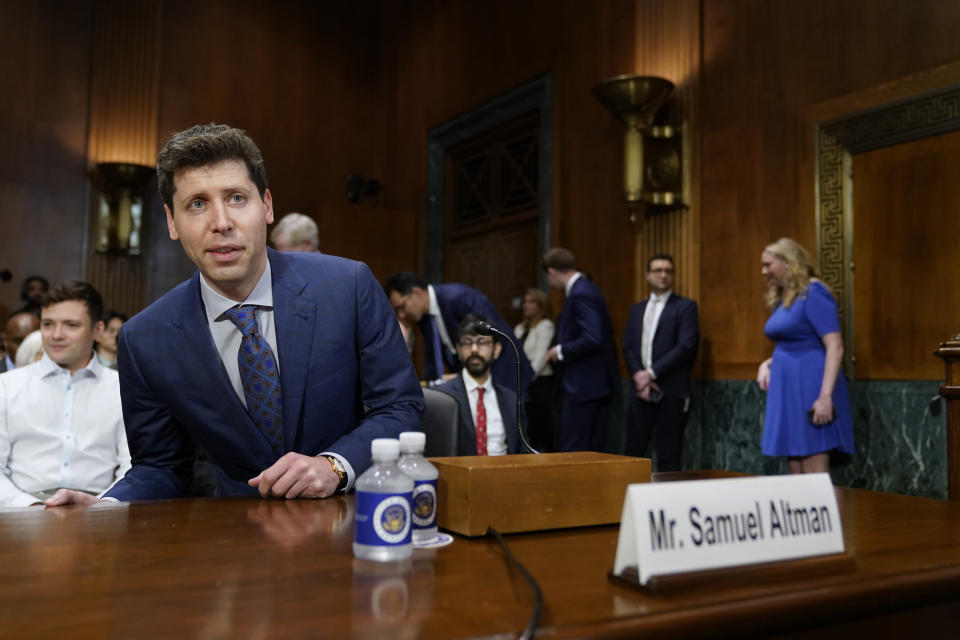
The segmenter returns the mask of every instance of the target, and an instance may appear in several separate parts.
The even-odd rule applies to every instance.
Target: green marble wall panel
[[[946,427],[943,400],[931,402],[937,395],[941,383],[936,381],[856,381],[849,384],[854,422],[856,452],[855,456],[838,455],[831,459],[831,476],[838,485],[937,498],[946,498]],[[735,380],[696,381],[685,433],[683,466],[687,469],[722,469],[758,474],[787,473],[786,459],[762,456],[760,449],[766,396],[753,381]],[[624,381],[611,412],[611,428],[608,434],[608,450],[620,453],[623,449],[626,399],[629,392],[629,381]]]

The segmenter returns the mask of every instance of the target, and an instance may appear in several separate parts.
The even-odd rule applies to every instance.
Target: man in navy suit
[[[599,289],[576,268],[574,255],[564,247],[554,247],[544,254],[542,264],[550,286],[565,292],[566,297],[558,323],[556,336],[557,344],[548,350],[548,358],[559,363],[561,392],[559,451],[603,450],[608,413],[608,403],[617,383],[616,358],[608,309],[603,295]]]
[[[429,285],[414,273],[398,271],[389,277],[384,288],[401,322],[408,321],[418,323],[424,340],[424,376],[432,385],[455,378],[461,367],[454,341],[460,324],[466,315],[473,314],[489,319],[490,323],[508,336],[518,348],[521,365],[521,384],[525,392],[533,378],[533,370],[510,326],[498,313],[487,297],[479,291],[464,284],[454,283]],[[517,393],[516,361],[510,348],[505,346],[511,353],[494,361],[491,374],[497,383]]]
[[[370,441],[419,427],[424,400],[389,303],[365,264],[322,254],[280,253],[266,248],[267,225],[273,221],[272,200],[260,151],[245,133],[226,125],[199,125],[174,135],[158,154],[158,179],[171,239],[178,240],[199,270],[191,279],[179,285],[124,325],[119,338],[119,372],[124,418],[134,465],[104,496],[122,501],[178,497],[188,490],[196,443],[203,448],[217,468],[217,495],[248,493],[281,498],[320,498],[350,489],[357,476],[370,465]],[[61,491],[47,504],[88,503],[92,497]]]
[[[516,394],[509,389],[493,381],[490,373],[491,365],[501,356],[502,344],[491,336],[485,336],[477,334],[477,323],[486,319],[469,313],[460,324],[456,336],[458,355],[464,366],[459,375],[435,388],[457,399],[460,409],[458,455],[498,455],[522,453],[522,442],[518,431]],[[484,428],[478,430],[478,424]]]
[[[673,294],[674,262],[669,254],[656,254],[647,261],[647,279],[651,287],[651,297],[631,307],[623,343],[624,358],[636,391],[629,402],[625,454],[636,456],[645,456],[651,437],[655,437],[658,471],[680,470],[683,431],[691,392],[691,368],[697,354],[699,339],[697,304],[690,299]]]

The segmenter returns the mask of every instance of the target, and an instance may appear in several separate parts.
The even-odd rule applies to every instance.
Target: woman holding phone
[[[787,456],[791,473],[828,472],[829,452],[833,450],[854,454],[852,421],[845,380],[841,371],[843,346],[836,303],[831,292],[820,279],[809,254],[800,244],[789,238],[782,238],[764,248],[761,256],[762,272],[767,281],[766,303],[773,311],[765,326],[765,335],[777,344],[772,357],[760,364],[757,376],[758,386],[768,392],[761,452],[766,456]]]

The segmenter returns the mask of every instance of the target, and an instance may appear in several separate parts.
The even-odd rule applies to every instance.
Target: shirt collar
[[[568,281],[565,288],[565,294],[569,295],[572,288],[575,282],[583,276],[582,272],[577,271]]]
[[[427,313],[437,318],[442,318],[438,301],[436,295],[435,288],[430,284],[427,285],[427,290],[429,298],[429,309]]]
[[[59,375],[64,374],[71,375],[69,371],[56,363],[44,352],[41,360],[36,363],[41,378],[51,375]],[[95,353],[91,348],[91,359],[85,367],[77,371],[76,375],[82,374],[86,376],[91,376],[97,378],[101,377],[105,368],[99,361]]]
[[[487,379],[484,384],[480,385],[476,381],[469,373],[465,367],[461,371],[462,376],[468,396],[475,390],[480,387],[483,387],[488,392],[492,391],[492,376],[489,375],[489,370]]]
[[[669,290],[664,293],[658,295],[651,292],[650,298],[651,302],[656,303],[665,303],[669,298],[672,294],[672,290]]]
[[[201,272],[200,279],[201,298],[205,308],[208,324],[220,319],[225,311],[238,305],[237,301],[228,298],[215,291],[206,281]],[[264,271],[251,293],[243,300],[242,304],[273,308],[271,269],[270,262],[268,257]]]

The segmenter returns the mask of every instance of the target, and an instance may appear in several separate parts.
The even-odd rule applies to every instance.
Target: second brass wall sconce
[[[661,77],[622,75],[605,80],[594,87],[593,94],[612,114],[626,125],[624,144],[624,193],[628,209],[634,210],[643,205],[680,206],[684,204],[683,155],[681,127],[671,122],[663,122],[663,116],[674,88],[671,82]]]

